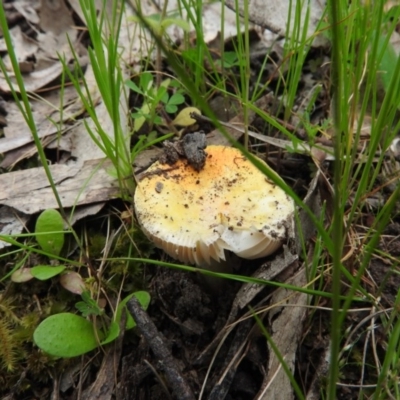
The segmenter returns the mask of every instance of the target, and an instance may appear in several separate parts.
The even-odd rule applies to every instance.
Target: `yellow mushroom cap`
[[[158,246],[172,257],[186,263],[194,264],[204,267],[211,265],[213,261],[225,260],[225,250],[231,251],[240,257],[251,259],[267,256],[278,249],[287,235],[286,231],[293,215],[294,203],[283,190],[273,183],[235,148],[220,146],[208,146],[206,150],[207,158],[204,169],[197,171],[190,166],[185,159],[179,159],[173,166],[156,162],[151,165],[138,182],[134,198],[135,211],[139,222],[147,236]]]

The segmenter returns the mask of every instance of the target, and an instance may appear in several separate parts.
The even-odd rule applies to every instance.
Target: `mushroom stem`
[[[208,270],[213,272],[220,273],[230,274],[239,269],[241,263],[241,259],[233,253],[229,251],[225,251],[225,260],[216,261],[215,259],[211,258],[209,263],[201,265],[201,268]],[[224,286],[227,280],[227,279],[209,275],[201,274],[201,278],[205,283],[208,288],[214,293],[219,292]]]

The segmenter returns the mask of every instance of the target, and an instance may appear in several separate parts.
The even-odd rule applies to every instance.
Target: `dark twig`
[[[176,362],[168,348],[165,340],[159,332],[154,324],[143,309],[137,299],[134,296],[127,304],[127,308],[135,320],[138,327],[150,346],[154,354],[159,361],[160,367],[163,371],[168,382],[173,391],[175,398],[182,400],[195,400],[195,397],[191,389],[183,377]]]

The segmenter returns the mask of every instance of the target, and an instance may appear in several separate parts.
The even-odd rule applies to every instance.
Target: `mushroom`
[[[163,164],[159,161],[155,162],[139,177],[134,199],[134,204],[137,218],[144,232],[150,240],[172,257],[186,264],[195,264],[201,267],[215,269],[216,265],[225,261],[230,252],[247,259],[254,259],[264,257],[276,251],[287,237],[287,230],[292,226],[294,207],[294,203],[288,195],[261,172],[237,149],[223,146],[208,146],[206,150],[207,156],[204,168],[198,171],[188,164],[187,160],[180,158],[174,165]]]

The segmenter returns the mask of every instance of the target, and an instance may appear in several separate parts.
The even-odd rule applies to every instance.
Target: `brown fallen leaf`
[[[291,15],[291,22],[290,20],[291,31],[293,31],[295,24],[295,18],[297,18],[297,2],[293,2],[289,0],[285,0],[277,2],[260,0],[254,0],[248,3],[248,14],[249,20],[253,23],[263,27],[285,38],[287,31],[287,23],[288,15]],[[301,21],[305,21],[308,6],[309,8],[309,19],[307,33],[309,38],[313,35],[323,15],[326,5],[326,0],[310,0],[312,1],[302,3],[301,10]],[[231,9],[238,11],[241,16],[244,16],[244,10],[245,2],[242,0],[226,0],[225,4]],[[327,39],[320,35],[314,40],[313,45],[317,47],[327,43]]]
[[[49,167],[57,187],[63,206],[67,208],[79,205],[96,203],[109,200],[118,196],[120,191],[116,179],[110,175],[107,171],[111,166],[110,161],[98,160],[90,160],[82,164],[71,165],[53,165]],[[27,170],[22,170],[0,175],[0,187],[3,189],[0,193],[0,204],[6,205],[26,214],[33,214],[49,208],[58,208],[58,206],[51,188],[50,188],[43,168],[40,167]]]

